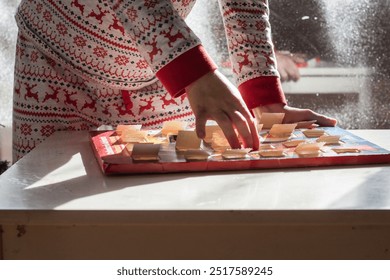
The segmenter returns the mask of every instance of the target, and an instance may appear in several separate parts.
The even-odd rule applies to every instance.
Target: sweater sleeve
[[[247,105],[251,109],[263,105],[278,103],[287,103],[281,85],[277,70],[274,49],[271,38],[271,28],[269,22],[269,15],[268,0],[246,0],[240,1],[224,0],[220,0],[220,4],[228,43],[229,54],[232,64],[232,68],[236,83]]]
[[[139,52],[145,59],[153,71],[160,80],[169,93],[174,97],[181,95],[187,86],[205,74],[216,69],[217,67],[202,46],[200,41],[187,25],[170,0],[158,0],[140,1],[135,0],[131,1],[110,1],[112,7],[131,39],[137,44]]]

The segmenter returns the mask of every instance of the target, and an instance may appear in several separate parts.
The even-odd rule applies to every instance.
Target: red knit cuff
[[[204,75],[218,68],[216,65],[206,52],[202,45],[198,45],[179,56],[162,68],[156,73],[157,78],[160,80],[166,89],[173,97],[177,97],[184,93],[186,87]]]
[[[251,109],[261,106],[279,103],[287,104],[287,102],[282,88],[281,83],[279,78],[275,76],[263,76],[261,77],[255,78],[245,82],[237,87],[238,88],[248,108]]]

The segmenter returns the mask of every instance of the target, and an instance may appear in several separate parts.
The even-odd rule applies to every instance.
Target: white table
[[[163,175],[103,176],[99,169],[85,132],[58,132],[13,166],[0,177],[0,223],[2,231],[1,257],[7,259],[203,259],[244,259],[248,258],[283,259],[343,259],[390,258],[390,164],[380,165],[231,172],[167,174]],[[390,130],[361,130],[354,133],[389,150]]]

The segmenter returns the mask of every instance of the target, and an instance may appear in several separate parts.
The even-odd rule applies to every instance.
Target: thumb
[[[203,116],[196,116],[196,120],[195,121],[197,137],[201,139],[204,139],[206,135],[205,128],[207,120],[208,119]]]

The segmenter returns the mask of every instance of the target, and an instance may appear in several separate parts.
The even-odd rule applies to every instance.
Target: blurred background
[[[16,8],[20,0],[1,0],[0,3],[0,75],[0,94],[1,98],[0,107],[0,124],[9,126],[11,123],[12,115],[11,111],[12,107],[12,98],[13,76],[13,71],[17,30],[16,24],[14,20],[14,16]]]
[[[19,4],[20,0],[0,0],[0,78],[0,173],[5,170],[7,166],[5,161],[11,162],[12,157],[11,152],[11,135],[12,113],[12,103],[13,81],[13,72],[17,29],[14,17],[17,5]]]
[[[269,0],[270,10],[270,19],[275,47],[278,51],[305,55],[306,62],[299,67],[301,78],[296,82],[286,82],[283,86],[290,106],[309,108],[337,118],[340,126],[346,129],[359,129],[390,128],[390,22],[388,18],[390,14],[390,0]],[[228,58],[224,32],[217,1],[206,1],[202,0],[197,2],[187,21],[202,40],[206,48],[228,77],[230,73],[227,67]]]
[[[299,69],[301,77],[297,82],[287,82],[283,84],[289,104],[293,106],[312,109],[337,118],[341,127],[348,129],[390,129],[390,20],[390,0],[269,0],[271,13],[270,17],[274,44],[278,51],[304,55],[306,63],[301,63]],[[12,97],[14,54],[17,29],[14,19],[16,8],[20,0],[0,0],[0,7],[0,126],[0,159],[9,157],[10,135],[12,120]],[[231,78],[224,31],[217,1],[198,0],[187,21],[190,26],[201,39],[206,48],[224,73]]]

